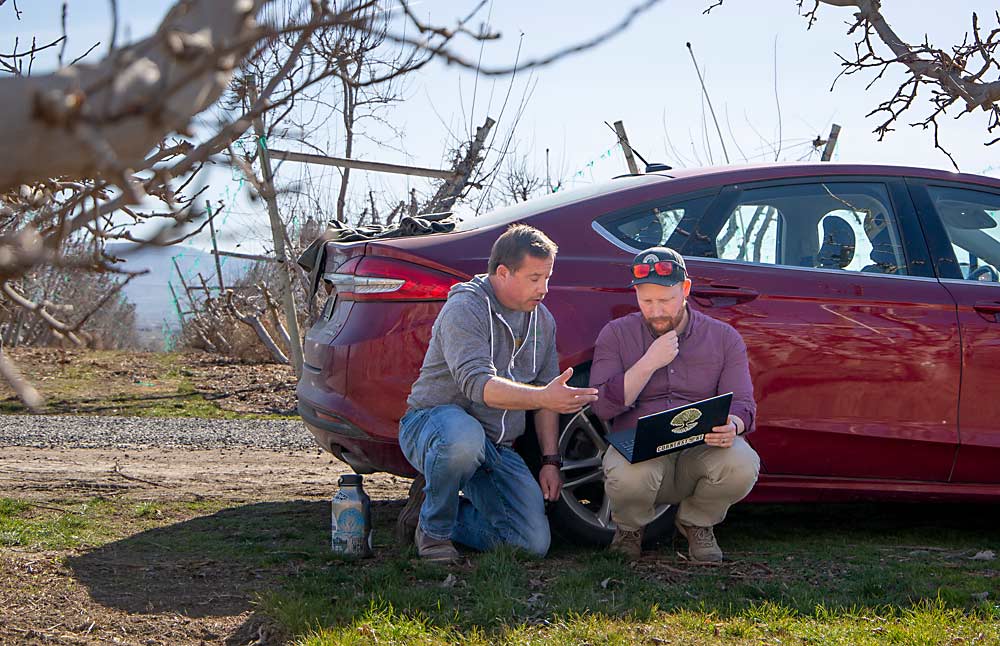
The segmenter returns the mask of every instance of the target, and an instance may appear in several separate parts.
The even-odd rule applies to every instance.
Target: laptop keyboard
[[[635,441],[634,438],[621,442],[621,452],[626,453],[631,453],[634,448],[634,443]]]

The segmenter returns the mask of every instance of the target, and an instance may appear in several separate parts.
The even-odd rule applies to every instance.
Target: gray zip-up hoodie
[[[521,331],[513,329],[511,319],[524,316],[499,304],[487,275],[477,275],[470,281],[454,285],[445,304],[433,325],[431,338],[418,379],[413,386],[406,402],[411,410],[452,404],[459,406],[482,423],[488,439],[496,444],[508,446],[525,431],[525,412],[492,408],[484,404],[483,393],[486,384],[494,375],[524,384],[545,385],[559,375],[555,319],[542,303],[529,314],[524,339],[516,349],[515,336]]]

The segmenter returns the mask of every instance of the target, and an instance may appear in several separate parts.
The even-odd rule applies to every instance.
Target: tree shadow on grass
[[[234,616],[256,608],[259,600],[281,592],[303,575],[334,571],[352,571],[357,568],[378,569],[395,556],[389,545],[388,529],[376,533],[377,556],[360,563],[333,558],[329,550],[330,508],[327,501],[297,501],[256,503],[229,508],[207,515],[141,532],[66,559],[66,564],[94,601],[106,607],[137,614],[174,613],[192,618]],[[253,615],[228,641],[241,644],[259,639],[262,634],[276,632],[270,617]],[[372,505],[375,526],[389,528],[405,501],[381,501]]]
[[[67,559],[78,580],[88,588],[94,600],[104,605],[135,613],[174,612],[193,617],[235,614],[249,609],[253,595],[304,563],[323,559],[328,553],[326,536],[329,508],[328,503],[308,501],[258,503],[225,509],[213,514],[145,531]]]

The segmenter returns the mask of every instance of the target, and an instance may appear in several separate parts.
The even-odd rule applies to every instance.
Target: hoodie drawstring
[[[492,317],[493,315],[489,297],[487,296],[485,299],[487,303],[488,308],[489,320],[489,326],[488,324],[490,339],[490,356],[492,361],[494,354],[494,342],[492,329],[493,329]]]
[[[536,360],[537,346],[537,317],[535,317],[533,323],[533,328],[532,334],[533,338],[532,367],[533,372],[537,372]]]

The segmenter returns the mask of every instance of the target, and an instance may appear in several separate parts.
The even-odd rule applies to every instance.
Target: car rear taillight
[[[461,281],[456,277],[412,263],[391,258],[367,256],[349,261],[332,273],[325,274],[324,278],[335,286],[338,299],[361,301],[400,301],[445,300],[451,286]]]

